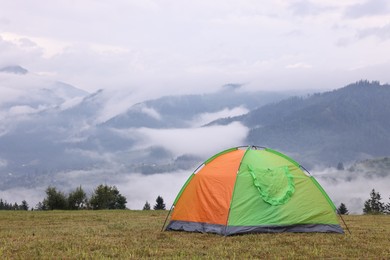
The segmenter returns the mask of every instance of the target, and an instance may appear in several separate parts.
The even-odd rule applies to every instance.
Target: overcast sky
[[[361,79],[378,80],[384,83],[390,82],[390,0],[348,0],[306,1],[276,0],[272,1],[258,0],[199,0],[195,1],[177,0],[118,0],[114,1],[92,0],[75,1],[61,0],[42,1],[0,0],[0,66],[19,64],[35,74],[63,81],[89,91],[93,91],[102,88],[120,89],[125,88],[146,93],[163,94],[209,91],[228,83],[244,83],[247,88],[271,90],[278,89],[333,89]]]

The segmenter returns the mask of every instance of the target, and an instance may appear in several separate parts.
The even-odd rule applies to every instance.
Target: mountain
[[[0,73],[0,112],[4,112],[10,114],[29,112],[32,113],[52,107],[60,105],[73,99],[79,99],[89,94],[90,93],[63,82],[50,80],[44,77],[27,72],[27,70],[19,66],[14,66],[1,69],[4,73]],[[26,74],[20,72],[26,71]]]
[[[66,165],[66,167],[77,167],[79,159],[77,156],[69,156],[61,143],[68,139],[75,131],[79,132],[80,128],[74,129],[79,124],[74,124],[60,115],[63,110],[74,105],[81,101],[84,97],[89,95],[89,93],[66,83],[51,80],[30,74],[22,74],[18,75],[1,75],[0,80],[0,92],[7,95],[1,95],[0,102],[0,173],[5,181],[4,175],[11,174],[22,175],[34,172],[41,172],[48,169],[59,169]],[[68,164],[71,159],[73,164]]]
[[[369,178],[377,177],[379,178],[390,177],[390,157],[379,157],[381,158],[368,159],[356,162],[347,169],[347,173],[348,172],[352,173],[350,177],[351,178],[361,175],[359,176],[364,175],[364,177]]]
[[[136,100],[131,96],[118,96],[107,90],[99,90],[93,93],[89,93],[67,83],[55,81],[32,73],[19,74],[8,68],[0,74],[0,192],[9,191],[13,194],[22,190],[42,192],[49,184],[65,191],[79,185],[91,189],[102,183],[128,183],[142,177],[150,183],[154,183],[160,177],[155,174],[166,173],[172,180],[181,174],[186,174],[221,149],[241,145],[255,145],[264,146],[281,151],[305,166],[339,202],[345,202],[349,208],[359,210],[368,192],[359,187],[385,189],[389,179],[390,131],[390,86],[376,82],[360,81],[332,91],[294,96],[289,92],[244,91],[239,84],[228,84],[218,91],[199,95],[187,95],[167,96],[135,103],[128,100]],[[345,193],[350,192],[354,194],[359,193],[359,200],[345,200]]]
[[[227,124],[237,120],[251,129],[247,137],[247,142],[251,144],[259,144],[284,151],[306,166],[310,167],[316,165],[333,166],[340,162],[348,162],[365,158],[386,156],[390,154],[390,105],[388,101],[390,97],[390,85],[382,85],[378,82],[360,81],[337,90],[300,97],[295,97],[261,107],[241,116],[221,119],[213,122],[212,124]]]
[[[1,68],[0,69],[0,74],[1,72],[4,73],[21,74],[27,74],[28,72],[28,70],[18,65],[13,65],[15,66],[8,66]]]
[[[221,90],[214,93],[199,95],[167,96],[152,100],[147,100],[141,103],[136,104],[130,107],[126,112],[108,120],[104,125],[117,128],[143,127],[158,128],[180,128],[191,127],[193,121],[196,117],[206,113],[210,114],[225,110],[231,110],[240,107],[244,110],[251,110],[269,103],[279,101],[291,95],[284,93],[262,91],[252,92],[248,92],[240,91],[240,86],[233,84],[229,84],[224,86]]]
[[[235,135],[240,136],[235,142],[265,146],[282,151],[308,168],[316,166],[335,166],[341,162],[346,165],[357,160],[390,155],[390,103],[390,86],[373,82],[361,81],[333,91],[292,97],[287,93],[265,92],[248,92],[241,89],[239,85],[228,84],[216,92],[198,95],[167,96],[134,104],[129,103],[123,113],[106,116],[113,101],[110,93],[104,90],[88,93],[69,84],[44,80],[31,74],[21,75],[0,75],[0,87],[3,93],[11,93],[0,98],[0,177],[3,181],[0,186],[35,185],[61,179],[65,183],[70,175],[85,178],[90,173],[98,179],[129,173],[150,174],[192,169],[204,160],[204,154],[213,155],[200,149],[215,152],[212,148],[223,146]],[[214,137],[220,138],[218,145]],[[189,144],[183,148],[183,141]]]
[[[145,140],[144,129],[152,129],[157,132],[163,129],[187,129],[198,128],[203,124],[227,114],[243,114],[254,108],[284,99],[290,94],[267,92],[246,92],[241,90],[239,86],[226,86],[214,93],[198,95],[168,96],[135,104],[130,104],[125,112],[102,121],[102,115],[106,115],[110,108],[111,101],[110,92],[99,90],[94,93],[88,93],[66,83],[47,81],[29,74],[10,77],[0,76],[0,90],[13,94],[0,99],[0,115],[2,119],[0,126],[0,176],[3,181],[0,188],[24,185],[32,186],[53,181],[66,180],[59,176],[70,176],[73,172],[88,171],[97,172],[98,178],[131,172],[149,174],[188,169],[197,165],[204,159],[192,153],[192,149],[182,152],[174,152],[165,146]]]

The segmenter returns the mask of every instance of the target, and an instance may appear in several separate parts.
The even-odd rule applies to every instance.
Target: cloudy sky
[[[110,90],[113,97],[109,103],[110,113],[103,115],[104,119],[127,108],[134,98],[123,98],[134,93],[146,98],[162,95],[213,91],[228,83],[239,83],[251,90],[335,89],[362,79],[374,80],[390,84],[390,0],[297,0],[242,0],[238,1],[226,0],[117,0],[113,1],[93,0],[74,1],[58,0],[0,0],[0,68],[11,65],[20,65],[30,71],[30,77],[0,78],[0,99],[19,97],[19,90],[14,86],[30,87],[43,84],[41,78],[57,81],[62,81],[91,92],[100,89]],[[156,176],[143,176],[133,175],[118,185],[125,195],[140,194],[137,198],[129,198],[129,208],[141,208],[146,198],[152,202],[157,195],[163,195],[169,205],[189,173],[170,173]],[[149,140],[164,146],[170,135],[186,141],[190,135],[205,136],[204,129],[155,131],[150,129],[141,129]],[[360,198],[355,204],[359,206],[370,190],[362,190],[357,179],[355,186],[348,182],[348,191]],[[226,132],[240,140],[245,136],[247,129],[233,124]],[[20,190],[11,191],[0,194],[3,198],[20,202],[24,195],[19,198]],[[214,138],[215,130],[207,129],[209,136],[218,141],[215,146],[227,148],[231,146]],[[325,188],[330,187],[330,193],[339,202],[338,190],[325,181]],[[39,194],[33,189],[32,202],[42,199],[43,188]],[[197,125],[215,115],[202,115]],[[180,154],[184,146],[173,146],[174,152]],[[243,108],[225,112],[243,114]],[[212,156],[214,151],[195,150]],[[14,113],[28,113],[25,108]],[[164,180],[172,186],[160,185]],[[151,187],[150,182],[154,189],[142,189],[138,187]]]
[[[152,94],[183,93],[198,91],[208,91],[227,83],[244,83],[248,89],[333,89],[361,79],[378,80],[384,83],[390,83],[390,2],[386,0],[348,0],[306,1],[276,0],[272,1],[256,0],[231,1],[227,0],[199,1],[173,0],[125,0],[107,1],[97,0],[67,1],[63,0],[43,1],[0,0],[0,66],[19,64],[33,73],[69,83],[85,90],[92,91],[102,88],[134,90]]]

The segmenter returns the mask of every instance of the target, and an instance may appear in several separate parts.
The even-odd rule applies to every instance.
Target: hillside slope
[[[231,118],[220,119],[212,124],[225,124],[235,121],[241,122],[251,129],[246,141],[251,144],[258,144],[286,151],[298,160],[311,166],[317,164],[327,166],[333,166],[339,162],[349,161],[372,157],[386,156],[390,154],[390,85],[382,85],[377,82],[360,81],[343,88],[328,92],[315,94],[305,97],[296,97],[287,99],[280,102],[264,106],[245,115]]]

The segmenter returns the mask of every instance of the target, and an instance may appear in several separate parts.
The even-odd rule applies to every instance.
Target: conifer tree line
[[[127,199],[122,195],[120,193],[116,186],[112,186],[100,184],[100,185],[96,187],[90,197],[88,197],[84,189],[80,186],[66,194],[55,187],[50,186],[45,190],[46,196],[43,201],[38,203],[36,207],[37,210],[71,210],[90,209],[94,210],[109,209],[126,209]]]
[[[96,187],[89,199],[81,186],[70,192],[66,195],[64,192],[60,191],[55,187],[50,186],[45,190],[46,196],[44,200],[31,209],[40,210],[69,210],[90,209],[94,210],[107,209],[126,209],[127,198],[120,194],[120,193],[116,186],[110,186],[101,184]],[[388,203],[382,202],[381,194],[373,189],[370,193],[370,198],[364,202],[363,213],[366,214],[390,214],[390,196]],[[26,200],[23,200],[20,205],[16,203],[9,203],[0,198],[0,210],[29,210],[29,205]],[[166,210],[166,206],[162,197],[158,196],[155,204],[153,207],[154,210]],[[347,206],[342,202],[337,209],[338,214],[348,215],[349,213]],[[151,210],[152,208],[151,204],[146,200],[142,210]]]
[[[91,196],[89,198],[86,193],[81,186],[80,186],[66,194],[55,187],[49,186],[45,191],[46,197],[33,208],[30,210],[74,210],[89,209],[93,210],[112,209],[126,209],[127,198],[120,194],[120,193],[116,186],[110,186],[101,184],[95,188]],[[29,205],[24,199],[20,205],[16,203],[12,204],[0,199],[0,210],[29,210]],[[165,205],[162,196],[157,196],[156,203],[152,209],[159,210],[165,210]],[[151,208],[150,204],[147,201],[143,210],[150,210]]]
[[[370,197],[369,199],[365,201],[363,211],[366,214],[381,214],[385,213],[386,214],[390,214],[390,202],[386,204],[380,200],[382,200],[380,193],[375,191],[375,189],[371,189],[373,190],[370,193]],[[390,196],[389,199],[390,200]]]
[[[163,198],[160,196],[158,196],[156,200],[156,203],[153,208],[155,210],[166,210],[165,204]],[[143,208],[143,210],[151,210],[151,207],[149,202],[147,200]]]
[[[0,199],[0,210],[28,210],[29,208],[29,207],[28,203],[24,200],[22,201],[20,205],[19,205],[15,202],[14,204],[10,203],[6,202],[8,201],[2,201],[4,200]]]
[[[390,214],[390,196],[389,198],[389,202],[386,204],[380,200],[382,200],[380,193],[375,191],[375,189],[371,189],[373,190],[370,193],[370,198],[364,202],[363,213],[366,214]],[[337,210],[338,213],[344,215],[348,215],[349,213],[348,209],[344,203],[341,203]]]

